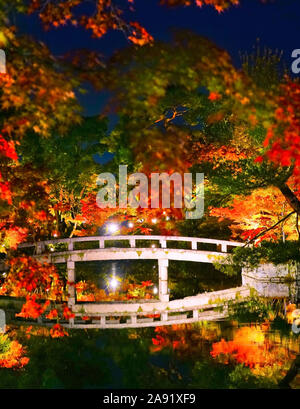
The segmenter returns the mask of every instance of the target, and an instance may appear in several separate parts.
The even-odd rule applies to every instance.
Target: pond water
[[[270,317],[258,323],[240,322],[230,320],[219,322],[200,322],[196,324],[178,325],[152,328],[121,330],[71,330],[68,337],[52,339],[48,336],[45,328],[34,328],[29,340],[26,335],[25,328],[19,327],[17,331],[18,338],[27,348],[27,355],[30,359],[28,365],[19,371],[0,369],[0,388],[101,388],[105,389],[120,388],[278,388],[278,383],[282,380],[300,352],[299,335],[294,334],[288,322]],[[299,374],[289,385],[293,388],[300,388]]]
[[[0,369],[0,388],[100,388],[104,389],[125,388],[139,389],[144,388],[203,388],[207,389],[226,388],[278,388],[294,362],[299,362],[300,349],[299,334],[293,333],[291,323],[282,312],[285,308],[283,300],[252,298],[233,308],[227,320],[216,322],[200,322],[193,324],[165,326],[156,328],[89,330],[69,329],[69,335],[62,338],[50,338],[48,328],[33,327],[29,335],[26,331],[29,327],[22,323],[17,327],[9,327],[8,336],[17,339],[25,348],[30,363],[20,370]],[[228,277],[214,269],[213,265],[187,262],[170,263],[169,270],[170,299],[181,298],[203,292],[235,287],[241,284],[241,277]],[[77,281],[87,281],[93,283],[99,288],[105,288],[106,277],[110,275],[112,270],[123,280],[128,279],[138,283],[149,279],[156,285],[157,277],[157,263],[151,261],[120,263],[103,262],[87,263],[76,263]],[[300,389],[300,378],[298,374],[290,383],[290,387]],[[62,275],[65,266],[61,265]]]
[[[76,262],[76,281],[78,285],[77,292],[77,301],[87,302],[89,301],[101,301],[110,294],[110,299],[113,300],[115,291],[115,299],[121,295],[116,293],[128,294],[128,287],[129,283],[138,285],[144,282],[150,282],[152,283],[147,290],[148,295],[154,296],[153,289],[158,287],[158,268],[157,261],[153,260],[131,260],[123,261],[81,262]],[[168,271],[168,283],[170,295],[170,300],[174,299],[178,299],[194,295],[207,291],[213,291],[236,287],[241,285],[241,276],[229,277],[214,268],[213,264],[192,262],[174,261],[170,261]],[[118,277],[118,286],[114,291],[109,284],[112,276]],[[62,265],[61,269],[62,273],[66,267]],[[96,295],[96,300],[94,298],[91,294]]]

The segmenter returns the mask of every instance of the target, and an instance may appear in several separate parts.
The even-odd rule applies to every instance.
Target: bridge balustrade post
[[[68,300],[68,304],[69,308],[73,308],[72,307],[75,303],[75,279],[76,281],[75,272],[75,262],[71,261],[68,261],[67,264],[67,275],[68,283],[70,283],[67,287],[69,296]]]
[[[197,250],[197,241],[196,240],[192,240],[191,244],[192,246],[192,250]]]
[[[223,314],[226,316],[228,316],[228,310],[229,312],[228,305],[229,304],[224,304],[223,307]]]
[[[167,248],[167,244],[166,240],[160,240],[161,249],[162,248]]]
[[[195,310],[193,310],[193,319],[197,319],[198,321],[199,317],[199,310],[197,309]]]
[[[37,243],[36,246],[36,254],[38,255],[42,254],[45,250],[45,244],[43,243]]]
[[[68,244],[68,251],[73,251],[74,247],[73,245],[73,241],[70,240]]]
[[[104,243],[104,239],[100,239],[99,242],[99,248],[101,249],[105,248]]]
[[[161,315],[161,321],[167,321],[168,319],[168,312],[162,312]]]
[[[169,300],[168,287],[168,264],[169,260],[167,259],[158,259],[159,287],[159,297],[160,301],[164,302],[168,302]]]
[[[130,242],[130,246],[131,248],[135,248],[136,246],[136,240],[134,239],[130,239],[129,242]]]
[[[0,309],[0,333],[5,333],[6,329],[6,315],[4,310]]]
[[[221,252],[225,252],[226,254],[227,250],[227,244],[222,243],[221,246]]]

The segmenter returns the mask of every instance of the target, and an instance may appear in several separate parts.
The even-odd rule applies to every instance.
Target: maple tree
[[[229,219],[234,223],[230,226],[233,238],[240,237],[246,240],[252,239],[262,232],[259,241],[270,239],[279,240],[277,239],[297,240],[298,236],[296,228],[296,216],[295,212],[290,218],[291,209],[282,193],[273,187],[263,189],[256,189],[248,197],[240,196],[236,196],[233,200],[230,207],[212,208],[210,212],[211,215],[218,217],[218,220]],[[270,228],[277,223],[277,228]]]
[[[7,73],[0,75],[1,88],[0,92],[1,160],[1,200],[0,221],[1,251],[6,253],[10,249],[15,249],[20,242],[31,236],[34,240],[40,237],[47,236],[53,229],[53,218],[49,211],[49,201],[50,185],[49,178],[42,167],[36,168],[32,162],[23,161],[21,145],[23,139],[31,132],[42,137],[47,138],[55,127],[60,133],[64,133],[69,126],[80,121],[79,108],[73,89],[78,84],[77,80],[72,79],[66,83],[64,74],[53,57],[45,46],[17,33],[15,27],[5,23],[1,30],[0,44],[12,55],[11,63],[7,64]]]
[[[122,8],[116,1],[110,0],[94,0],[86,11],[82,13],[78,12],[78,7],[86,2],[82,0],[53,1],[39,0],[30,0],[29,2],[22,0],[14,0],[8,4],[4,0],[0,4],[0,10],[2,9],[7,16],[16,11],[20,13],[31,14],[36,14],[41,21],[45,29],[56,28],[69,24],[75,27],[79,26],[83,27],[91,32],[93,37],[100,38],[109,30],[121,30],[131,42],[140,46],[153,41],[153,37],[137,22],[133,21],[126,21],[122,15],[126,10],[133,10],[133,0],[127,0],[123,1]]]
[[[89,195],[91,191],[95,190],[97,175],[102,171],[102,166],[94,161],[94,156],[103,154],[105,150],[105,145],[102,141],[106,131],[107,123],[106,119],[100,119],[96,117],[82,118],[81,123],[70,128],[66,134],[59,135],[55,134],[48,138],[42,138],[34,132],[29,132],[24,136],[20,145],[19,150],[23,164],[32,164],[36,170],[43,169],[44,175],[48,182],[49,188],[48,204],[47,202],[49,218],[53,218],[52,229],[49,233],[50,238],[54,231],[56,236],[72,236],[76,230],[82,224],[85,219],[82,213],[82,205],[81,201]]]
[[[91,30],[97,36],[101,36],[110,28],[123,28],[132,42],[146,47],[137,51],[135,60],[141,66],[123,76],[118,75],[118,67],[124,67],[132,58],[132,53],[128,51],[112,59],[106,68],[99,69],[99,63],[95,72],[82,72],[78,78],[63,62],[53,58],[45,47],[36,48],[33,41],[16,34],[13,27],[5,27],[2,31],[1,42],[14,53],[14,66],[9,67],[7,75],[2,76],[2,107],[6,113],[3,123],[3,135],[8,138],[23,140],[18,152],[23,156],[23,165],[27,161],[33,163],[48,163],[51,156],[59,159],[43,174],[46,180],[51,181],[47,174],[55,169],[61,182],[60,158],[57,153],[62,146],[54,137],[50,138],[52,156],[26,152],[26,146],[37,142],[39,134],[47,138],[53,131],[63,135],[72,123],[80,121],[79,107],[74,94],[74,88],[78,87],[83,79],[88,79],[97,87],[107,86],[116,91],[118,104],[122,104],[122,109],[118,109],[121,120],[110,136],[110,149],[114,151],[117,143],[116,160],[130,159],[136,163],[143,163],[142,171],[148,172],[147,165],[151,163],[151,168],[163,169],[169,172],[188,169],[195,161],[188,156],[191,141],[187,136],[191,131],[173,124],[179,116],[193,123],[198,112],[191,107],[204,95],[196,95],[195,91],[200,82],[211,91],[207,99],[213,104],[221,103],[223,107],[208,117],[210,124],[222,123],[225,111],[233,110],[249,120],[251,106],[267,96],[253,81],[248,93],[249,80],[233,67],[228,55],[211,44],[202,41],[196,46],[192,35],[177,35],[175,44],[180,46],[187,39],[189,44],[188,51],[179,53],[175,62],[170,47],[161,44],[147,48],[147,43],[153,40],[138,23],[129,23],[132,31],[126,31],[119,8],[111,1],[99,1],[95,4],[96,12],[91,18],[76,12],[81,1],[50,2],[34,1],[27,3],[17,0],[9,5],[2,3],[2,19],[13,11],[13,5],[18,12],[38,14],[46,28],[60,26],[69,22],[74,25],[80,24]],[[76,230],[87,219],[79,213],[86,208],[83,188],[75,193],[66,180],[57,189],[52,188],[57,181],[52,180],[52,186],[47,187],[50,199],[45,207],[46,214],[37,212],[47,223],[47,228],[42,231],[45,236],[55,232],[62,234],[75,234]],[[147,52],[150,58],[157,60],[157,49],[164,49],[165,56],[153,66],[151,78],[144,82],[142,73],[144,57]],[[225,1],[196,2],[198,6],[209,5],[224,9],[237,2]],[[2,178],[1,185],[2,194],[11,202],[10,182]],[[187,54],[200,50],[207,55],[207,59],[201,63]],[[269,120],[270,114],[268,110],[254,113],[261,119]],[[11,236],[25,238],[25,232],[18,227],[18,232],[12,229]],[[163,2],[170,6],[191,4],[191,2]],[[186,77],[182,77],[181,72],[187,64],[191,69]],[[134,143],[130,135],[138,133],[144,135]],[[26,66],[29,56],[35,70]],[[206,144],[211,156],[214,155],[212,145]],[[171,154],[178,149],[178,142],[182,155]],[[48,149],[49,139],[39,150]],[[180,103],[184,100],[186,109],[180,110]],[[164,72],[166,66],[172,66],[171,72]],[[133,120],[128,121],[129,111],[131,116],[137,114]],[[131,87],[134,72],[136,86]],[[70,75],[71,81],[64,81],[65,75]],[[148,212],[143,216],[149,215],[149,220],[155,216]],[[26,50],[26,60],[20,50]],[[155,86],[147,86],[153,79]],[[140,93],[145,93],[144,100],[140,98]],[[131,102],[123,104],[125,97]],[[23,75],[16,75],[21,68]],[[233,157],[235,148],[230,148]],[[72,180],[78,179],[78,172]],[[156,76],[154,69],[160,72]],[[251,120],[255,121],[253,112]],[[162,125],[164,136],[162,140]]]
[[[120,115],[120,121],[110,135],[111,151],[117,150],[116,160],[121,162],[121,155],[134,163],[138,162],[141,170],[147,173],[149,165],[155,170],[204,172],[206,179],[206,204],[212,208],[212,215],[222,213],[221,207],[230,206],[232,212],[224,210],[225,217],[240,215],[240,234],[244,228],[251,238],[264,229],[269,229],[266,238],[282,237],[278,232],[273,234],[269,230],[273,223],[275,227],[285,225],[290,239],[296,238],[299,229],[297,223],[300,207],[298,184],[299,173],[298,152],[297,85],[280,70],[280,57],[268,51],[263,54],[258,53],[244,61],[242,71],[235,68],[228,54],[207,40],[189,32],[175,32],[173,43],[159,43],[136,50],[116,53],[107,64],[106,82],[114,94],[112,108]],[[263,189],[269,189],[263,193],[270,200],[252,203],[261,193]],[[98,78],[94,82],[96,87],[103,83]],[[247,200],[250,208],[254,207],[252,211],[247,211]],[[275,198],[279,200],[278,205],[274,203]],[[289,221],[284,218],[293,215]]]
[[[75,316],[66,303],[68,296],[65,283],[56,270],[55,265],[40,262],[31,257],[25,256],[14,257],[9,259],[10,270],[0,288],[0,294],[3,295],[18,297],[25,297],[26,301],[22,306],[21,311],[15,315],[22,318],[31,318],[36,319],[44,315],[50,320],[56,321],[50,331],[50,335],[55,338],[67,335],[67,333],[59,323],[58,320],[69,320],[74,318]]]
[[[16,12],[32,15],[33,14],[37,15],[46,30],[53,28],[58,28],[67,25],[71,25],[74,27],[83,27],[91,32],[93,37],[100,38],[106,34],[109,30],[119,30],[135,45],[142,46],[153,42],[153,38],[143,26],[138,21],[131,21],[123,15],[129,14],[130,16],[134,16],[135,6],[136,0],[123,0],[119,2],[115,0],[92,0],[87,7],[85,0],[66,0],[62,1],[54,0],[13,0],[8,3],[3,0],[0,3],[0,18]],[[229,8],[240,4],[240,0],[160,0],[160,5],[172,8],[183,6],[183,7],[194,6],[200,8],[204,6],[212,6],[219,14]],[[266,2],[269,0],[260,0]]]
[[[2,136],[2,148],[0,154],[1,158],[0,171],[1,178],[0,187],[0,199],[1,203],[0,214],[0,233],[1,241],[0,248],[2,253],[7,253],[10,249],[14,250],[20,242],[24,241],[30,233],[35,236],[47,228],[48,223],[45,210],[45,203],[48,197],[48,184],[41,176],[40,172],[33,170],[31,165],[22,166],[17,159],[16,152],[14,148],[15,145],[13,141],[8,141]],[[26,183],[29,189],[23,189]]]

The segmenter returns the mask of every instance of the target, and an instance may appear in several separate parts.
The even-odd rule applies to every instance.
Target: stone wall
[[[255,289],[258,293],[258,295],[266,297],[280,297],[289,298],[294,301],[297,302],[299,296],[300,276],[300,263],[292,262],[288,264],[281,264],[276,266],[272,264],[263,264],[252,270],[245,268],[242,271],[242,284]]]

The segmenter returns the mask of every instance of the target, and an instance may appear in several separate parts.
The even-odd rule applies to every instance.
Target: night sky
[[[239,52],[251,52],[259,37],[261,47],[283,50],[286,63],[289,67],[292,61],[291,56],[292,49],[300,48],[300,0],[276,0],[267,4],[263,4],[258,0],[241,0],[242,5],[230,9],[220,14],[211,7],[199,8],[195,6],[172,9],[158,5],[158,0],[135,0],[135,6],[136,12],[127,16],[130,21],[138,21],[153,35],[155,39],[167,41],[170,39],[170,29],[173,27],[189,29],[212,40],[218,45],[228,51],[231,55],[235,64],[239,66]],[[128,42],[122,33],[110,31],[102,39],[93,39],[87,30],[69,26],[44,32],[37,17],[27,17],[21,16],[17,24],[23,31],[46,43],[54,55],[61,55],[70,50],[78,48],[87,48],[101,52],[104,56],[108,56],[118,49],[128,46]],[[98,113],[103,105],[106,96],[91,92],[79,98],[85,109],[85,115],[94,115]],[[85,13],[90,6],[88,4],[83,6]]]

